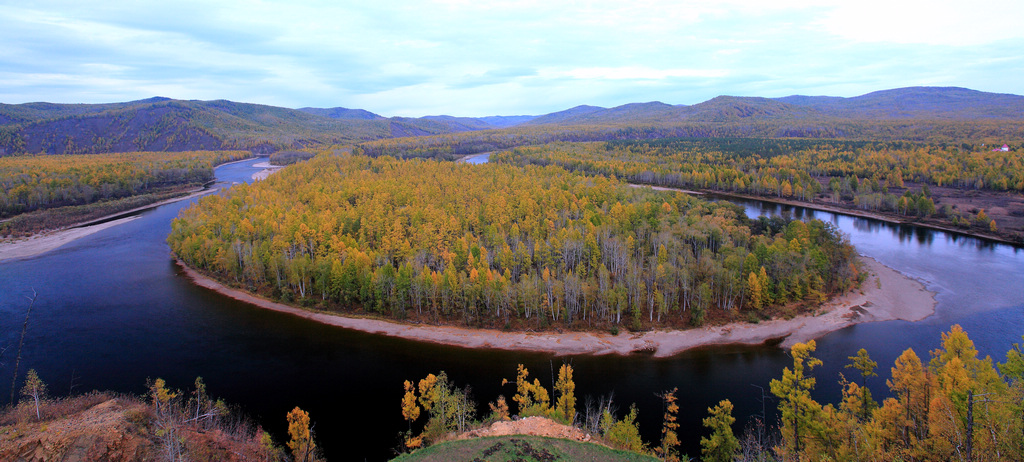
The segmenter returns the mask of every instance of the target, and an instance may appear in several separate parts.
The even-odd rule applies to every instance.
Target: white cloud
[[[730,72],[720,69],[658,69],[640,66],[627,66],[625,67],[600,67],[578,68],[561,71],[542,71],[541,76],[562,77],[568,77],[576,79],[636,80],[661,80],[671,78],[690,77],[711,78],[726,77]]]
[[[816,23],[826,31],[850,39],[862,42],[883,42],[954,46],[976,46],[1004,40],[1024,38],[1024,28],[1019,27],[1024,20],[1024,3],[1019,0],[863,0],[855,2],[844,2],[838,5]]]

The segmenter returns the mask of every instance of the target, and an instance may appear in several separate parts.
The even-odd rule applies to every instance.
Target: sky
[[[0,102],[11,104],[41,101],[60,103],[97,103],[130,101],[154,96],[204,100],[221,99],[286,107],[343,107],[364,109],[386,116],[454,115],[459,116],[540,115],[584,104],[609,107],[635,102],[659,101],[671,104],[695,104],[720,95],[778,97],[797,94],[851,97],[879,90],[912,86],[955,86],[990,92],[1024,94],[1024,0],[759,0],[605,1],[583,2],[555,0],[337,1],[172,1],[106,0],[102,2],[0,0]]]

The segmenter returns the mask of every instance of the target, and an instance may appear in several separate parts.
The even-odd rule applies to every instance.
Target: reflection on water
[[[21,369],[36,368],[55,394],[96,389],[143,393],[146,378],[165,377],[173,387],[186,387],[202,375],[213,393],[243,407],[281,440],[285,439],[285,413],[297,405],[310,412],[328,455],[338,459],[383,459],[390,456],[398,433],[406,428],[398,408],[404,382],[444,369],[459,386],[469,384],[480,404],[515,393],[500,378],[513,378],[518,363],[527,364],[532,375],[548,385],[562,360],[575,364],[580,409],[588,396],[612,394],[622,410],[634,401],[639,405],[641,429],[648,440],[658,439],[662,407],[655,394],[679,386],[681,431],[688,454],[697,455],[705,410],[726,397],[736,403],[737,428],[764,409],[759,387],[765,387],[791,359],[775,348],[731,347],[706,348],[666,359],[615,356],[555,358],[541,354],[462,349],[412,342],[325,326],[279,313],[263,311],[190,284],[171,262],[165,237],[183,202],[141,213],[136,220],[97,233],[37,258],[0,264],[0,347],[16,345],[27,303],[23,296],[35,289],[40,295],[29,323]],[[833,223],[848,234],[860,252],[921,280],[938,293],[938,314],[918,323],[895,321],[854,326],[821,338],[817,354],[826,364],[818,370],[818,399],[838,400],[837,377],[849,357],[863,346],[881,366],[872,392],[884,397],[884,383],[893,359],[910,346],[923,356],[939,345],[939,335],[955,322],[963,325],[983,353],[999,358],[1024,332],[1024,259],[1018,249],[943,233],[806,209],[750,201],[741,203],[750,216],[784,214],[801,219],[818,218]],[[218,179],[248,182],[256,160],[217,168]],[[12,366],[8,349],[0,377],[10,377]],[[10,379],[0,381],[0,396],[8,396]]]

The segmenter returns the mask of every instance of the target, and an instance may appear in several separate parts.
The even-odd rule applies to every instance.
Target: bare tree
[[[29,299],[30,303],[27,309],[19,342],[17,354],[12,377],[10,404],[11,402],[12,406],[15,402],[16,386],[23,346],[30,314],[37,297],[37,293],[33,287],[32,291],[33,295],[31,297],[25,296]]]

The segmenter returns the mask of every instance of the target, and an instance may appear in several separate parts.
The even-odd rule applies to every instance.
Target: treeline
[[[814,146],[827,145],[851,152],[860,146],[874,143],[878,146],[896,146],[888,150],[900,150],[922,143],[945,150],[956,149],[967,152],[984,151],[984,145],[1018,142],[1024,138],[1024,126],[1003,121],[942,121],[928,120],[874,121],[830,119],[825,120],[744,120],[720,122],[703,121],[679,122],[655,121],[644,123],[618,121],[578,124],[523,125],[497,130],[487,130],[416,137],[398,137],[364,142],[359,145],[359,152],[369,156],[428,157],[449,160],[458,156],[525,146],[561,142],[624,141],[623,145],[638,144],[677,144],[690,139],[696,144],[712,150],[731,151],[739,145],[753,146],[759,144],[768,150],[758,152],[762,157],[781,146],[785,155],[806,145]]]
[[[849,360],[854,380],[841,379],[843,399],[837,404],[820,404],[810,397],[816,383],[811,371],[823,363],[812,355],[816,343],[798,344],[792,348],[793,368],[785,368],[782,378],[771,382],[772,393],[778,397],[782,443],[772,449],[780,460],[957,460],[982,461],[1024,460],[1024,355],[1018,343],[1007,353],[1006,362],[996,366],[991,357],[980,358],[973,343],[958,324],[942,335],[942,347],[930,353],[931,358],[926,365],[913,349],[907,349],[896,359],[887,382],[890,396],[878,404],[865,384],[876,375],[877,365],[863,348]]]
[[[311,159],[315,154],[311,152],[295,151],[288,150],[286,151],[278,151],[270,155],[269,162],[272,165],[283,166]]]
[[[145,194],[167,188],[202,184],[213,179],[213,167],[221,163],[251,156],[247,151],[197,151],[172,153],[142,152],[111,154],[53,156],[20,156],[0,157],[0,218],[48,208],[87,204]]]
[[[322,155],[282,171],[255,185],[240,185],[182,211],[167,239],[174,254],[188,265],[213,274],[227,282],[286,301],[333,310],[358,309],[399,318],[462,322],[468,325],[543,326],[555,323],[592,326],[701,325],[708,315],[732,317],[745,310],[755,316],[792,302],[821,301],[829,294],[849,289],[859,279],[853,249],[837,229],[822,221],[748,220],[736,205],[703,201],[686,195],[631,188],[607,177],[587,177],[552,166],[469,165],[432,161]]]
[[[807,200],[827,192],[834,201],[851,201],[859,208],[922,216],[951,212],[937,209],[926,185],[1024,192],[1024,158],[1019,151],[979,151],[975,145],[927,145],[904,142],[871,143],[823,140],[705,139],[666,139],[660,140],[595,143],[556,143],[540,146],[518,148],[491,155],[491,161],[517,164],[559,165],[570,170],[591,174],[609,175],[632,182],[682,188],[696,188]],[[916,193],[905,188],[905,180],[926,186]]]

